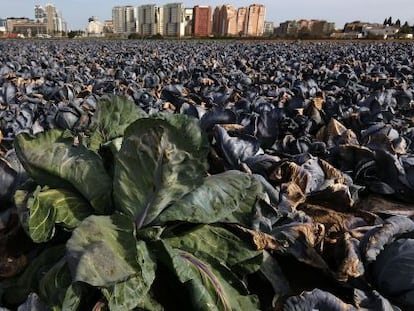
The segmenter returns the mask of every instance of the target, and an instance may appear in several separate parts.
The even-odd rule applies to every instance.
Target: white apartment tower
[[[44,12],[46,16],[47,29],[48,33],[52,35],[67,30],[65,21],[63,19],[62,14],[60,11],[56,10],[55,6],[51,4],[47,4],[45,7]],[[37,13],[41,17],[43,13],[42,10],[43,10],[40,6],[36,6],[38,7],[35,7],[35,17]]]
[[[163,24],[164,29],[163,34],[166,36],[170,36],[179,37],[184,36],[185,32],[185,26],[184,19],[185,9],[183,3],[173,3],[164,5],[163,10]]]
[[[152,4],[147,5],[143,5],[138,8],[138,17],[140,28],[139,33],[144,36],[150,36],[159,34],[164,35],[163,28],[163,8]]]
[[[112,10],[112,18],[114,26],[114,33],[121,34],[127,34],[139,32],[139,27],[138,7],[132,6],[115,6]]]

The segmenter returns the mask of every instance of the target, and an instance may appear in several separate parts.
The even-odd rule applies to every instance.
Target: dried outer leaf
[[[319,289],[315,289],[310,292],[304,292],[299,296],[295,296],[288,298],[284,306],[283,311],[301,311],[318,310],[341,311],[356,311],[357,309],[353,306],[344,302],[332,294],[328,292],[323,291]]]
[[[327,179],[333,179],[338,183],[346,184],[346,180],[343,173],[339,170],[326,161],[322,159],[319,159],[318,162],[323,171],[324,172]]]
[[[308,196],[308,202],[313,203],[317,203],[324,206],[329,207],[335,210],[344,211],[349,210],[355,203],[348,186],[343,184],[337,183],[331,183],[333,184],[328,184],[325,188],[319,191],[313,193]]]
[[[316,135],[316,139],[319,141],[322,141],[326,143],[328,147],[331,147],[339,145],[359,145],[356,134],[352,131],[348,129],[338,121],[334,119],[331,119],[327,126],[321,128]]]
[[[356,204],[355,209],[360,210],[368,211],[373,213],[386,215],[393,216],[398,216],[396,215],[412,218],[414,217],[414,212],[413,205],[409,203],[405,203],[394,200],[390,198],[385,198],[381,196],[375,195],[369,195]]]
[[[311,223],[302,223],[295,222],[288,224],[275,227],[271,234],[282,247],[278,249],[278,252],[285,254],[289,254],[296,258],[299,261],[324,271],[329,271],[329,267],[321,256],[317,253],[316,248],[324,239],[324,229],[323,225]]]
[[[286,184],[282,184],[280,192],[280,200],[277,208],[283,211],[288,211],[292,212],[296,210],[298,206],[306,201],[306,198],[301,189],[296,183],[290,182]]]
[[[367,232],[361,242],[361,252],[367,264],[374,262],[385,246],[393,242],[400,236],[404,234],[414,232],[414,223],[411,219],[401,216],[394,216],[385,220],[384,224],[380,227],[377,227]]]
[[[360,254],[359,249],[359,241],[351,236],[348,232],[346,232],[342,241],[341,245],[337,245],[337,248],[343,248],[345,256],[342,261],[336,274],[339,281],[343,282],[347,282],[351,278],[357,278],[364,275],[365,271]]]
[[[311,217],[314,223],[318,223],[323,224],[325,228],[325,232],[327,236],[338,233],[340,234],[352,229],[355,225],[355,222],[358,226],[367,225],[363,219],[359,218],[352,214],[340,212],[328,207],[326,207],[319,205],[315,205],[306,203],[300,206],[299,210],[304,211],[307,215]]]
[[[239,131],[244,129],[244,126],[240,124],[222,124],[221,126],[227,131]]]
[[[321,189],[325,182],[326,177],[324,172],[318,162],[318,158],[311,158],[304,163],[300,166],[293,162],[282,162],[274,167],[273,173],[271,174],[269,178],[277,182],[292,182],[296,184],[301,188],[302,192],[306,195],[312,193]]]
[[[325,101],[324,99],[320,97],[317,97],[313,99],[312,102],[316,109],[317,108],[318,110],[322,110],[324,103],[325,105]]]

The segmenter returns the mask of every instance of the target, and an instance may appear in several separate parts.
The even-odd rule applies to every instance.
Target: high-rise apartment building
[[[260,4],[253,4],[249,6],[248,10],[247,23],[245,33],[248,36],[262,36],[264,32],[265,12],[265,6]]]
[[[184,36],[185,29],[184,18],[184,7],[183,3],[172,3],[164,5],[163,10],[163,19],[164,25],[163,34],[166,36],[170,36],[179,37]]]
[[[163,35],[163,8],[156,5],[149,4],[151,5],[143,5],[138,8],[138,16],[140,27],[139,32],[144,36],[150,36],[159,34]]]
[[[139,32],[139,28],[138,7],[132,6],[115,6],[112,10],[112,17],[114,25],[114,33],[121,34],[127,34]]]
[[[126,16],[125,31],[127,34],[140,32],[138,30],[139,25],[138,8],[137,6],[126,6],[125,14]]]
[[[220,34],[226,36],[234,36],[238,34],[237,29],[238,31],[237,24],[237,9],[236,9],[231,5],[223,5],[221,9],[222,28],[221,29]]]
[[[45,9],[43,9],[43,7],[39,5],[35,5],[35,10],[34,8],[35,14],[35,21],[39,23],[46,23],[47,21],[47,15]]]
[[[193,8],[185,8],[184,13],[184,32],[185,36],[192,36],[193,32]]]
[[[240,8],[239,8],[237,12],[237,33],[243,35],[246,33],[246,29],[248,14],[247,16],[248,9],[244,7]]]
[[[47,25],[47,30],[49,34],[52,34],[55,30],[55,22],[54,22],[56,15],[56,10],[54,6],[50,4],[47,4],[45,8]]]
[[[209,6],[195,6],[193,10],[193,35],[196,36],[209,36],[211,33],[211,7]]]
[[[54,35],[67,31],[66,27],[67,29],[66,23],[63,19],[61,11],[57,10],[54,5],[48,3],[45,7],[44,11],[46,19],[47,29],[48,34],[50,35]],[[43,15],[41,7],[35,7],[35,15],[38,14],[41,16]]]
[[[265,10],[264,5],[254,4],[247,8],[243,7],[237,9],[230,5],[224,5],[220,7],[216,7],[213,16],[213,32],[215,35],[226,36],[235,36],[239,35],[250,36],[260,36],[264,34]]]
[[[124,28],[123,27],[125,23],[124,19],[123,8],[122,6],[114,6],[112,10],[112,18],[113,22],[114,32],[118,34],[123,33]]]
[[[221,7],[217,6],[214,11],[213,15],[212,28],[212,33],[215,35],[221,35],[223,20],[221,17],[221,12],[222,14]]]

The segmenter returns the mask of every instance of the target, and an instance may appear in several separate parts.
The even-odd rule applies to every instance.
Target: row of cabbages
[[[372,310],[405,310],[414,309],[414,145],[414,45],[410,43],[282,43],[191,41],[62,41],[0,41],[0,154],[0,255],[0,306],[83,309],[87,306],[124,310],[195,309]],[[170,302],[169,291],[178,297],[186,297],[181,290],[191,297],[180,300],[185,306]],[[137,244],[135,256],[127,250]],[[59,297],[50,299],[50,294],[56,292]]]

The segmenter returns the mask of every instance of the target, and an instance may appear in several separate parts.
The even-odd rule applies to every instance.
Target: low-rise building
[[[29,38],[34,37],[40,37],[46,35],[48,31],[47,23],[37,22],[28,18],[24,17],[17,18],[11,17],[6,20],[6,25],[5,29],[7,33],[19,35],[21,37],[25,37]]]
[[[292,20],[281,23],[279,27],[275,31],[276,35],[282,37],[303,37],[326,38],[330,37],[335,30],[335,24],[331,22],[324,20],[316,20],[312,19],[310,20],[304,19],[299,20]]]
[[[363,26],[362,33],[363,37],[366,38],[371,38],[369,37],[375,38],[388,39],[395,38],[399,31],[399,28],[393,26],[373,24],[372,25],[368,25],[364,27]]]
[[[273,36],[274,34],[274,22],[266,21],[264,23],[264,35],[267,36]]]
[[[103,30],[104,34],[110,34],[114,33],[114,25],[113,20],[106,20],[104,21]]]
[[[103,24],[99,21],[97,17],[90,17],[88,21],[88,25],[86,31],[87,36],[90,37],[103,37],[104,35],[104,28]]]

